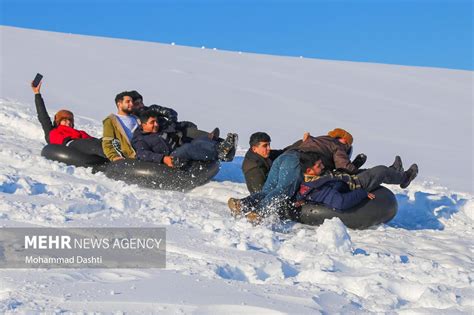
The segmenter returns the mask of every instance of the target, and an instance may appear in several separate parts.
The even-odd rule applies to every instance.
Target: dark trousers
[[[107,158],[104,153],[102,147],[102,142],[100,139],[94,138],[90,138],[86,139],[75,139],[69,142],[66,146],[70,147],[85,154],[91,155],[95,155]]]
[[[203,131],[198,129],[194,127],[190,127],[185,129],[185,136],[192,139],[196,139],[206,137],[208,136],[209,132]]]
[[[201,161],[214,161],[218,159],[217,146],[217,142],[212,140],[205,136],[196,139],[189,143],[186,143],[179,147],[174,150],[170,155],[180,158],[188,160]]]
[[[365,170],[361,173],[357,174],[358,180],[363,189],[370,192],[376,188],[382,183],[387,184],[399,184],[403,181],[405,176],[403,172],[398,171],[393,168],[381,165]]]

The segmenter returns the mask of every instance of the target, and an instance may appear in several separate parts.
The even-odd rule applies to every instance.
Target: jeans
[[[405,177],[404,172],[397,171],[393,168],[381,165],[365,170],[357,175],[359,182],[363,189],[370,192],[376,188],[382,183],[389,184],[401,184]]]
[[[214,161],[218,159],[217,146],[217,142],[210,139],[206,137],[200,137],[196,139],[189,143],[186,143],[179,147],[174,150],[171,155],[179,158],[187,160],[202,161]]]
[[[303,180],[303,176],[300,163],[299,154],[293,151],[281,155],[274,161],[271,168],[266,181],[261,191],[253,194],[241,200],[241,204],[245,212],[253,210],[261,214],[268,214],[276,209],[279,210],[287,204],[288,200],[294,196],[298,190]]]

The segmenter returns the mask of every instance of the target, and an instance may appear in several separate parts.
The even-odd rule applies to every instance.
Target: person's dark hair
[[[249,141],[250,147],[255,146],[259,144],[259,142],[271,142],[271,138],[270,137],[267,133],[263,132],[255,132],[257,133],[253,133],[250,137],[250,139]]]
[[[124,97],[127,96],[132,97],[132,96],[131,92],[127,91],[123,91],[125,92],[122,92],[116,95],[115,99],[115,103],[116,105],[119,101],[123,101]]]
[[[321,156],[317,153],[313,152],[300,152],[300,162],[303,172],[308,168],[312,167],[318,160],[321,160]]]
[[[150,117],[153,117],[158,118],[159,116],[157,112],[153,110],[146,110],[142,112],[139,115],[140,122],[143,124],[147,122]]]
[[[136,101],[138,99],[142,99],[143,102],[143,98],[141,94],[135,90],[132,91],[130,91],[130,96],[131,96],[133,101]]]

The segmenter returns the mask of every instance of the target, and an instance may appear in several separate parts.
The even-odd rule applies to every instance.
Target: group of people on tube
[[[365,199],[375,199],[373,192],[381,183],[400,185],[401,188],[407,188],[418,173],[418,166],[414,163],[405,171],[400,157],[396,155],[394,163],[390,166],[381,165],[366,169],[361,169],[367,158],[364,154],[359,154],[351,161],[353,138],[349,132],[339,127],[321,136],[315,137],[306,132],[302,139],[281,150],[272,150],[270,146],[271,138],[267,133],[257,132],[251,135],[249,143],[250,147],[245,156],[242,168],[250,195],[244,199],[229,198],[228,203],[232,215],[238,218],[244,217],[253,224],[258,224],[266,217],[274,213],[283,218],[294,218],[301,206],[307,203],[321,204],[340,212],[354,207]],[[225,139],[220,138],[218,127],[211,132],[199,130],[193,122],[178,121],[178,114],[173,109],[158,105],[145,106],[141,95],[136,91],[126,91],[118,94],[115,98],[117,113],[111,114],[103,120],[103,135],[102,139],[92,137],[84,131],[74,128],[74,114],[67,110],[61,110],[56,113],[52,122],[48,114],[40,92],[42,83],[36,86],[32,86],[38,118],[44,131],[47,143],[68,146],[86,154],[98,155],[111,161],[117,161],[123,159],[135,159],[163,164],[172,168],[181,168],[191,161],[232,161],[236,152],[238,137],[236,133],[229,133]]]
[[[100,156],[111,161],[116,161],[124,159],[136,159],[144,161],[160,163],[172,168],[181,168],[193,161],[231,161],[234,157],[238,140],[237,134],[229,133],[225,139],[219,138],[219,129],[215,128],[212,132],[206,132],[198,129],[194,123],[185,121],[178,121],[178,114],[173,109],[157,105],[145,106],[143,102],[143,97],[136,91],[127,91],[119,93],[115,98],[117,113],[111,114],[103,120],[103,137],[100,139],[92,137],[84,131],[75,129],[73,112],[66,110],[61,110],[56,113],[52,122],[41,94],[41,81],[36,87],[32,85],[38,117],[43,129],[47,143],[67,146],[86,154]]]
[[[403,188],[407,188],[418,173],[418,164],[413,164],[405,171],[400,157],[396,155],[394,163],[390,166],[381,165],[366,169],[361,169],[367,158],[365,154],[359,154],[351,161],[353,137],[347,130],[336,128],[325,135],[314,137],[308,133],[304,134],[303,139],[296,142],[282,150],[272,150],[270,146],[271,139],[269,135],[263,132],[258,132],[251,135],[249,143],[250,147],[245,156],[242,168],[250,195],[242,199],[229,198],[228,205],[234,217],[245,217],[249,221],[257,225],[265,217],[276,213],[282,218],[296,218],[301,206],[307,203],[324,205],[337,211],[344,211],[357,205],[366,199],[376,199],[372,191],[382,184],[396,184]]]

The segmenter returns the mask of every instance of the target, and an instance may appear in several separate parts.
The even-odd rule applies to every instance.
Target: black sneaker
[[[362,165],[364,165],[367,159],[367,156],[364,154],[358,154],[352,162],[352,163],[355,167],[359,169]]]
[[[223,142],[219,143],[217,148],[218,154],[218,159],[225,162],[232,161],[235,155],[238,139],[238,134],[228,133],[227,137],[226,138]]]
[[[410,168],[405,172],[404,173],[404,179],[400,185],[401,188],[403,189],[407,188],[410,184],[416,177],[418,173],[418,168],[417,164],[414,164],[410,166]]]
[[[389,167],[394,169],[400,172],[404,172],[404,169],[402,163],[401,157],[397,155],[395,158],[394,163]]]

